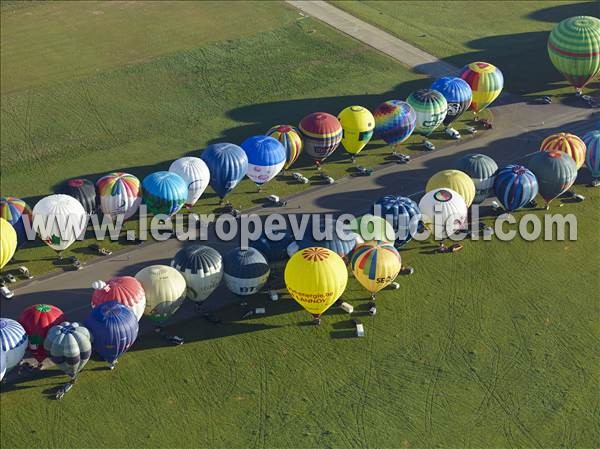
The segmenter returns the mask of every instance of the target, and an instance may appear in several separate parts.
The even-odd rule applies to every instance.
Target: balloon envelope
[[[384,218],[391,223],[396,236],[396,246],[401,247],[411,240],[413,236],[418,231],[418,224],[421,219],[421,212],[416,202],[407,197],[391,195],[386,195],[373,203],[370,210],[373,215],[380,216]]]
[[[290,257],[298,251],[310,247],[321,247],[326,248],[334,252],[344,259],[350,254],[356,245],[358,236],[356,233],[350,230],[340,230],[340,236],[336,229],[336,222],[328,219],[322,219],[319,217],[311,217],[305,232],[301,239],[290,244],[287,249],[288,254]]]
[[[116,301],[109,301],[101,304],[94,308],[86,320],[85,325],[92,335],[92,344],[93,348],[103,359],[112,364],[124,353],[130,348],[137,338],[139,327],[137,318],[131,309]]]
[[[585,134],[582,139],[586,145],[586,160],[585,160],[587,168],[589,169],[593,177],[600,177],[600,130],[594,130]]]
[[[126,220],[134,215],[138,209],[142,199],[141,185],[139,179],[133,175],[122,172],[114,172],[106,175],[99,179],[96,183],[96,188],[100,203],[100,207],[103,213],[114,219],[118,215],[123,215],[123,219]]]
[[[17,234],[17,246],[20,246],[27,241],[27,235],[24,221],[26,216],[28,219],[31,226],[32,213],[30,207],[21,199],[13,197],[2,197],[0,200],[0,218],[2,218],[12,225]]]
[[[406,101],[416,111],[416,125],[414,132],[424,136],[428,136],[442,123],[446,116],[448,108],[447,102],[443,95],[436,90],[428,89],[422,89],[410,94]]]
[[[27,347],[28,339],[24,328],[16,321],[9,318],[0,318],[0,348],[5,353],[6,359],[5,371],[8,372],[18,365],[23,358]]]
[[[508,165],[499,170],[496,174],[494,182],[494,193],[506,211],[513,211],[521,208],[528,204],[537,196],[538,190],[538,182],[535,175],[525,167],[521,165]]]
[[[263,255],[256,249],[251,247],[246,249],[236,248],[226,253],[223,259],[224,267],[224,278],[226,287],[233,293],[240,296],[247,296],[258,292],[264,285],[267,282],[270,272],[269,264]]]
[[[495,66],[485,62],[474,62],[462,68],[460,72],[459,77],[465,80],[471,88],[473,94],[470,109],[477,113],[488,107],[500,94],[504,84],[504,80],[502,72]]]
[[[191,300],[197,302],[201,302],[208,298],[213,291],[217,288],[220,283],[223,276],[223,264],[222,257],[218,251],[210,247],[197,244],[192,244],[184,247],[177,252],[172,260],[171,265],[181,273],[185,279],[187,287],[187,297]]]
[[[93,308],[108,301],[116,301],[126,306],[131,308],[138,321],[142,318],[146,304],[145,292],[141,284],[136,278],[129,276],[119,276],[111,279],[107,282],[97,281],[92,284],[94,290],[91,300],[91,304]]]
[[[466,222],[468,212],[466,203],[460,194],[448,188],[439,188],[428,192],[423,196],[419,203],[419,208],[422,214],[422,220],[425,225],[434,231],[434,236],[444,238],[463,228]]]
[[[577,177],[577,167],[575,161],[566,153],[559,151],[542,151],[533,155],[530,159],[528,165],[529,169],[534,173],[537,179],[540,194],[545,201],[547,205],[554,199],[569,189],[573,184]]]
[[[465,173],[459,170],[448,169],[440,171],[433,175],[428,181],[426,185],[426,192],[441,188],[448,188],[460,194],[465,201],[467,207],[470,207],[475,197],[475,186],[471,178]]]
[[[576,88],[582,88],[600,73],[600,18],[585,16],[575,16],[564,20],[554,27],[548,39],[548,53],[551,61],[557,70]]]
[[[246,175],[259,186],[273,179],[281,170],[284,166],[286,161],[286,151],[282,144],[275,138],[262,135],[257,135],[246,139],[241,145],[247,156],[248,160]]]
[[[401,268],[401,259],[399,254],[395,247],[389,242],[370,241],[357,246],[353,252],[350,265],[355,277],[363,287],[373,295],[379,291],[392,283],[397,276]]]
[[[95,185],[92,181],[82,178],[75,178],[67,181],[58,189],[57,193],[71,196],[80,202],[87,214],[92,214],[96,213],[97,207],[97,197]]]
[[[321,247],[309,247],[297,252],[291,257],[286,266],[284,276],[286,287],[291,296],[306,310],[317,318],[328,309],[342,294],[346,288],[348,277],[348,271],[342,258],[332,251]]]
[[[55,365],[73,379],[81,371],[88,361],[91,356],[92,348],[91,335],[88,329],[76,322],[64,322],[50,328],[44,342],[44,347],[50,359]]]
[[[303,147],[303,142],[299,130],[291,125],[277,125],[267,130],[266,135],[277,139],[284,147],[286,151],[286,160],[284,165],[284,169],[287,170],[299,157]]]
[[[415,128],[417,117],[415,111],[412,106],[405,102],[400,100],[389,100],[379,105],[373,113],[375,121],[374,137],[382,139],[389,145],[395,145],[403,142],[411,135]]]
[[[433,82],[430,88],[439,92],[444,96],[447,102],[448,106],[447,114],[443,121],[444,125],[448,126],[457,119],[470,107],[473,95],[471,88],[466,81],[461,78],[455,77],[442,77]]]
[[[185,204],[186,207],[192,207],[199,199],[209,184],[210,180],[210,172],[207,165],[202,159],[195,157],[184,157],[176,160],[169,166],[169,171],[178,175],[184,180],[187,185],[187,196]]]
[[[229,143],[216,143],[208,146],[201,154],[201,159],[205,162],[209,169],[210,173],[210,185],[220,198],[222,199],[237,186],[246,174],[248,165],[248,159],[243,149],[236,145]]]
[[[13,227],[7,221],[0,217],[0,269],[4,267],[12,258],[16,250],[17,246],[17,235]]]
[[[354,105],[346,108],[338,114],[338,119],[343,129],[342,144],[347,152],[351,154],[358,154],[366,145],[372,137],[375,124],[375,119],[369,110],[361,106]]]
[[[299,128],[304,142],[305,152],[314,160],[317,165],[331,155],[338,147],[343,135],[343,129],[337,118],[330,114],[323,112],[315,112],[304,117],[299,124]]]
[[[7,369],[7,359],[6,352],[0,348],[0,381],[3,379],[6,373]]]
[[[581,168],[585,162],[586,146],[582,139],[570,133],[558,133],[550,136],[543,140],[540,147],[540,151],[561,151],[567,154],[575,161],[577,169]]]
[[[469,154],[460,158],[457,162],[457,169],[471,177],[475,188],[475,195],[473,201],[474,204],[480,204],[487,198],[492,195],[495,177],[498,167],[495,161],[489,156],[482,154]]]
[[[395,238],[395,232],[392,225],[384,218],[380,216],[376,216],[369,213],[356,218],[356,219],[351,222],[351,230],[359,236],[361,241],[357,241],[357,245],[372,240],[390,242],[394,242]]]
[[[165,171],[160,171],[151,174],[145,177],[142,183],[142,196],[144,204],[148,206],[148,211],[153,214],[163,214],[171,216],[177,213],[186,202],[188,195],[188,185],[182,177],[173,172]]]
[[[186,288],[186,281],[180,272],[171,267],[163,265],[153,265],[144,268],[137,273],[135,277],[141,284],[144,289],[146,300],[146,305],[144,313],[151,321],[158,325],[164,322],[168,319],[179,309],[185,298]]]
[[[71,196],[60,194],[54,194],[46,197],[40,200],[34,207],[32,214],[35,221],[37,216],[41,222],[46,224],[46,226],[40,226],[37,230],[40,237],[47,245],[56,251],[61,251],[67,248],[79,237],[85,232],[87,221],[87,214],[81,203]]]
[[[55,306],[46,304],[37,304],[28,307],[22,311],[18,319],[28,335],[29,345],[29,350],[38,362],[42,362],[47,356],[43,344],[46,336],[50,328],[65,321],[65,317],[61,309]]]
[[[267,234],[263,226],[263,231],[258,239],[249,243],[249,246],[253,247],[263,254],[269,264],[273,265],[288,259],[287,247],[293,242],[293,236],[286,230],[274,230],[269,234]]]

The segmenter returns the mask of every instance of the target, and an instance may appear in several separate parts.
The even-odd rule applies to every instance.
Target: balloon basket
[[[64,396],[67,393],[71,390],[74,385],[75,381],[74,377],[71,381],[65,384],[59,388],[55,396],[56,400],[61,400]]]

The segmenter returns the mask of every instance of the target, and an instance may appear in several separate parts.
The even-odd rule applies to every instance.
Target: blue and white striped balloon
[[[528,169],[521,165],[508,165],[498,171],[494,183],[494,189],[496,197],[507,211],[513,211],[523,207],[532,201],[538,195],[538,183],[534,174]]]
[[[6,359],[5,364],[5,371],[8,372],[16,366],[17,366],[24,356],[28,343],[28,337],[23,327],[16,321],[9,318],[0,318],[0,335],[1,349],[5,354]]]
[[[446,116],[443,121],[444,126],[448,126],[457,119],[468,109],[471,104],[473,94],[470,85],[464,80],[457,77],[443,77],[434,81],[430,87],[430,88],[439,92],[445,97],[448,107]]]
[[[421,216],[421,212],[416,202],[407,197],[391,195],[387,195],[376,200],[371,207],[370,213],[375,216],[379,216],[389,221],[393,228],[396,235],[395,246],[399,248],[409,242],[417,231],[418,227],[418,222]]]
[[[257,135],[247,139],[240,145],[248,157],[248,164],[246,174],[250,179],[258,185],[261,185],[273,179],[284,167],[287,153],[285,148],[277,139],[263,135]]]
[[[237,248],[230,251],[223,257],[224,269],[224,278],[225,284],[230,291],[236,295],[245,296],[251,295],[258,292],[264,285],[268,279],[270,271],[269,265],[264,256],[257,250],[251,247],[247,249]]]

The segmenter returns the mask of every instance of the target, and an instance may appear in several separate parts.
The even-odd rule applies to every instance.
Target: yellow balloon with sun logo
[[[459,170],[450,169],[440,171],[432,176],[427,183],[426,188],[426,192],[442,188],[450,189],[453,190],[461,195],[465,201],[467,207],[470,207],[474,200],[476,191],[474,182],[467,174]]]
[[[2,218],[0,218],[0,269],[4,267],[10,260],[13,256],[15,252],[17,245],[17,236],[16,232],[13,227],[9,222]]]
[[[361,106],[351,106],[346,108],[339,113],[338,118],[343,130],[342,144],[347,152],[352,155],[358,154],[366,145],[372,137],[375,124],[375,120],[371,112],[367,109]]]
[[[286,264],[284,276],[286,287],[292,298],[317,319],[341,296],[347,285],[348,273],[345,263],[339,255],[329,249],[320,247],[309,247],[295,253]]]
[[[371,293],[371,297],[374,299],[376,293],[392,283],[399,273],[401,266],[401,258],[399,253],[395,248],[392,243],[380,241],[370,241],[356,247],[351,258],[351,268],[355,277],[364,288]]]

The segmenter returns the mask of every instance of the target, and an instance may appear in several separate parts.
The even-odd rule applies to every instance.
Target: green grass
[[[331,1],[338,7],[422,49],[459,67],[474,61],[482,60],[495,64],[502,70],[505,77],[505,90],[520,94],[572,94],[573,90],[553,67],[548,57],[546,47],[549,31],[561,20],[576,15],[598,16],[598,2],[498,1],[486,2],[483,7],[480,1],[351,1]],[[599,88],[597,84],[589,89]]]
[[[400,277],[400,290],[381,292],[377,316],[364,315],[368,294],[351,278],[344,299],[354,304],[367,332],[365,339],[349,338],[354,330],[348,315],[334,310],[326,314],[320,327],[301,325],[310,318],[286,295],[274,304],[263,295],[252,299],[249,306],[266,305],[266,317],[239,321],[242,310],[238,305],[221,312],[226,323],[216,326],[195,318],[171,329],[187,339],[185,346],[165,348],[155,335],[144,335],[113,372],[98,369],[106,364],[91,361],[73,391],[60,402],[46,399],[44,393],[63,382],[66,377],[45,375],[2,387],[1,443],[3,447],[106,447],[315,448],[396,447],[493,448],[589,448],[599,446],[598,403],[599,304],[594,295],[598,287],[597,271],[589,269],[600,264],[600,237],[596,228],[599,192],[590,188],[577,187],[588,198],[584,204],[554,204],[553,211],[578,215],[578,242],[471,241],[456,255],[430,255],[431,244],[411,242],[402,253],[405,262],[417,268],[413,277]]]

